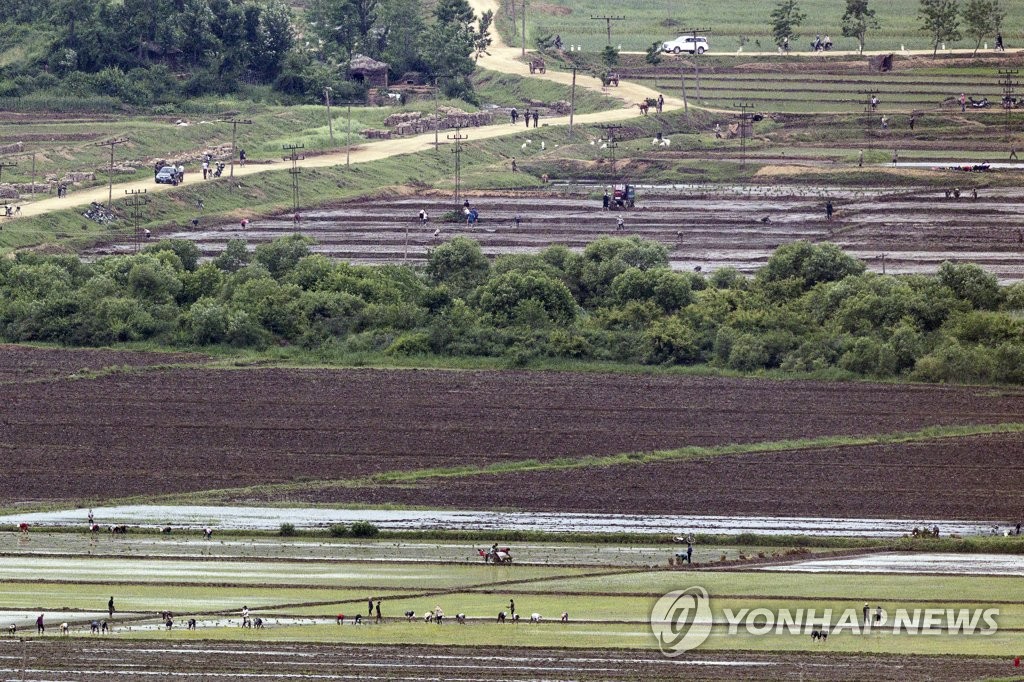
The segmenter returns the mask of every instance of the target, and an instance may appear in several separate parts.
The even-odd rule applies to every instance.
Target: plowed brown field
[[[379,471],[533,458],[576,457],[700,444],[708,445],[840,434],[872,434],[917,429],[930,425],[1017,421],[1024,410],[1024,392],[976,388],[546,372],[328,370],[169,368],[107,374],[91,379],[65,380],[52,378],[81,363],[47,350],[6,350],[47,381],[0,382],[0,447],[6,464],[0,471],[0,503],[105,499],[130,495],[195,491],[268,483],[356,477]],[[813,496],[843,480],[832,467],[814,467],[776,455],[767,478],[792,500]],[[575,472],[543,485],[558,488],[564,512],[600,506],[602,497],[582,494],[578,484],[585,475]],[[1016,452],[1006,440],[990,451],[982,450],[980,491],[1006,468]],[[722,506],[741,505],[743,511],[779,512],[779,502],[753,490]],[[717,477],[733,477],[729,460],[706,464],[700,489],[706,492]],[[907,479],[926,490],[948,490],[954,483],[939,474]],[[144,356],[107,353],[100,364],[143,364]],[[349,490],[356,501],[373,501],[374,490]],[[677,474],[669,472],[664,488],[678,487]],[[624,501],[611,499],[608,508],[623,509]],[[662,484],[645,479],[644,485],[654,489]]]
[[[509,507],[545,511],[567,511],[634,514],[754,515],[995,520],[1017,520],[1024,509],[1024,449],[1020,433],[906,444],[848,447],[763,454],[721,456],[710,459],[563,471],[533,472],[427,481],[415,487],[377,487],[370,490],[333,490],[309,493],[301,498],[311,501],[417,504],[426,499],[455,508],[478,509]]]

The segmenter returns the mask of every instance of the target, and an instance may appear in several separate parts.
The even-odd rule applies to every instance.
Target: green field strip
[[[584,592],[593,594],[644,593],[656,597],[670,591],[696,585],[704,587],[714,600],[716,595],[760,595],[765,597],[792,598],[811,593],[821,600],[847,599],[874,603],[878,601],[896,602],[903,600],[967,603],[987,603],[991,600],[1024,602],[1024,581],[1017,577],[909,575],[905,574],[774,573],[766,571],[692,571],[641,572],[598,578],[540,581],[521,586],[510,586],[506,589],[510,592],[579,593]]]
[[[160,496],[143,496],[107,502],[111,504],[132,502],[169,503],[183,501],[191,504],[210,503],[241,496],[266,498],[285,493],[321,491],[342,488],[382,485],[409,485],[434,479],[439,480],[487,475],[558,471],[703,459],[729,455],[752,455],[790,451],[912,443],[975,436],[1020,433],[1024,432],[1024,422],[1006,422],[994,424],[935,426],[915,431],[861,436],[832,436],[716,446],[692,446],[658,451],[622,453],[614,455],[542,460],[533,459],[504,462],[482,466],[464,465],[449,467],[389,471],[362,478],[261,485]]]
[[[382,624],[277,626],[272,624],[261,631],[234,627],[206,628],[191,632],[180,627],[168,632],[161,630],[115,631],[113,638],[177,642],[200,641],[340,643],[345,644],[411,644],[449,646],[475,646],[657,649],[657,644],[647,624],[562,623],[549,621],[540,623],[499,624],[491,622],[472,622],[466,625],[457,625],[449,611],[444,625],[415,622],[387,622]],[[812,651],[911,654],[940,654],[1008,656],[1019,648],[1021,632],[1005,631],[988,636],[947,636],[927,637],[874,633],[864,636],[839,633],[831,636],[825,645],[813,642],[809,636],[793,634],[751,636],[741,629],[739,634],[730,635],[726,626],[712,628],[710,638],[696,650],[763,651]]]
[[[133,559],[5,557],[0,560],[0,571],[6,580],[36,583],[57,582],[161,584],[171,588],[186,585],[262,586],[300,587],[305,585],[335,588],[374,586],[393,589],[442,590],[503,581],[520,582],[562,576],[587,575],[587,569],[534,566],[517,566],[514,574],[509,574],[507,566],[479,565],[398,564],[318,562],[273,562],[150,560]]]
[[[321,602],[341,603],[346,602],[359,603],[364,607],[369,595],[365,589],[355,590],[268,587],[264,586],[240,587],[193,585],[186,589],[161,585],[122,584],[44,583],[25,584],[4,582],[0,584],[0,610],[40,610],[51,612],[67,610],[106,611],[107,600],[113,595],[120,617],[151,616],[162,610],[169,610],[175,613],[210,613],[240,610],[244,604],[255,610],[275,608],[285,603],[306,604]],[[405,595],[406,591],[391,591],[390,595]]]

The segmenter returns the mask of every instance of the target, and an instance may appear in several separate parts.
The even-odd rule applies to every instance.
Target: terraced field
[[[638,209],[625,212],[625,233],[664,243],[673,269],[710,271],[729,266],[750,274],[762,266],[777,246],[796,240],[831,241],[867,263],[871,270],[900,274],[935,272],[944,260],[976,262],[1006,283],[1024,279],[1024,215],[1017,209],[1024,193],[1014,188],[981,189],[977,200],[971,199],[965,187],[962,200],[946,199],[942,191],[931,189],[857,189],[778,186],[767,184],[734,187],[690,186],[639,189]],[[601,211],[600,186],[572,186],[553,191],[470,197],[482,215],[478,225],[430,222],[421,226],[416,217],[421,208],[435,219],[453,206],[447,201],[429,197],[356,202],[334,209],[308,212],[299,230],[319,242],[312,250],[355,263],[423,263],[430,249],[457,235],[476,239],[487,256],[535,252],[557,243],[579,251],[597,238],[616,234],[616,212]],[[236,223],[170,233],[165,236],[195,241],[207,259],[221,252],[229,239],[246,239],[251,247],[294,232],[297,226],[290,219],[257,219],[244,228]],[[134,247],[130,241],[114,241],[90,251],[93,256],[127,252]],[[838,211],[831,223],[824,219],[824,202],[831,197]],[[950,171],[950,187],[976,179]]]

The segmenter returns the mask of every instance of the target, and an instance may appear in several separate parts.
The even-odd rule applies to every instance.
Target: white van
[[[670,52],[676,54],[683,52],[702,54],[710,49],[706,37],[680,36],[674,40],[662,43],[662,52]]]

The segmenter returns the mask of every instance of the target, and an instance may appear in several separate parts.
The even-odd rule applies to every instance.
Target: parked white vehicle
[[[677,54],[684,52],[702,54],[710,49],[707,38],[699,36],[695,37],[691,35],[689,36],[681,36],[672,41],[664,42],[662,46],[662,51]]]

